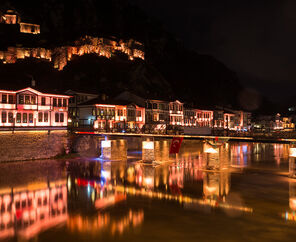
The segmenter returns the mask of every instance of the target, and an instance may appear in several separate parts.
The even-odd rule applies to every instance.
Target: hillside
[[[134,39],[144,44],[145,50],[145,61],[140,60],[130,61],[126,55],[118,53],[109,59],[93,55],[87,55],[73,58],[62,71],[56,71],[48,61],[26,59],[18,61],[12,65],[0,65],[1,82],[9,84],[28,81],[33,77],[41,87],[54,86],[61,89],[74,88],[87,89],[91,91],[103,91],[110,95],[127,89],[135,92],[139,95],[157,98],[175,98],[199,105],[227,105],[238,106],[237,98],[242,88],[235,74],[222,63],[210,56],[202,55],[187,49],[169,33],[156,21],[148,17],[137,7],[124,0],[113,0],[104,2],[92,0],[79,0],[71,4],[64,0],[25,1],[17,0],[9,0],[1,8],[14,8],[23,16],[41,25],[41,34],[31,42],[36,47],[53,48],[71,45],[78,39],[86,35],[98,37],[109,37],[114,36],[119,39]],[[26,40],[15,39],[15,45],[26,47]]]

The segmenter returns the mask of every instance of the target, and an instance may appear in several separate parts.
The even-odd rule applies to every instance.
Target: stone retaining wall
[[[67,131],[52,131],[49,133],[46,131],[17,131],[13,133],[11,132],[0,132],[0,162],[11,161],[18,161],[25,160],[40,159],[51,158],[56,156],[65,154],[68,149],[68,138]]]

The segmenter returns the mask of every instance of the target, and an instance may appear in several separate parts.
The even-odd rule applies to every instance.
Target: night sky
[[[160,20],[168,31],[175,33],[178,38],[183,41],[185,46],[193,49],[200,53],[211,54],[238,73],[239,78],[245,86],[256,88],[259,91],[276,100],[282,100],[288,96],[293,96],[296,86],[296,0],[290,0],[188,0],[179,1],[161,0],[134,0],[133,2],[137,4],[145,10],[148,15],[153,16]]]

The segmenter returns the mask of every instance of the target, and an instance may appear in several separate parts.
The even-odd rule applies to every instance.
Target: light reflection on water
[[[40,241],[103,241],[116,239],[125,240],[141,240],[162,239],[173,240],[176,235],[186,239],[202,238],[207,239],[218,239],[210,233],[209,224],[226,240],[237,240],[242,236],[249,240],[254,223],[259,231],[256,238],[263,240],[278,238],[289,240],[290,237],[283,237],[282,233],[295,236],[296,222],[294,225],[296,206],[296,182],[277,173],[288,171],[289,144],[227,143],[215,148],[218,152],[206,153],[208,147],[204,142],[185,140],[179,155],[169,155],[169,141],[155,141],[155,156],[157,163],[141,163],[141,152],[134,151],[127,154],[130,158],[113,161],[79,160],[57,161],[40,161],[0,164],[0,240],[26,240],[36,238]],[[239,220],[240,230],[227,233],[220,225],[221,223],[231,227],[236,227]],[[116,146],[121,157],[125,152],[123,147]],[[270,233],[260,233],[260,228],[269,228]],[[196,226],[203,228],[197,231]]]

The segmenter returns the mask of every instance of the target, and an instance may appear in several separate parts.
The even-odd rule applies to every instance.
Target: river
[[[289,162],[289,144],[249,143],[229,142],[210,150],[202,141],[185,140],[178,155],[169,155],[169,140],[155,141],[155,163],[142,163],[142,150],[127,151],[127,157],[110,161],[94,157],[69,159],[28,161],[0,164],[0,240],[7,241],[134,241],[261,241],[295,241],[296,233],[296,180],[288,178]],[[123,153],[119,144],[117,152]]]

